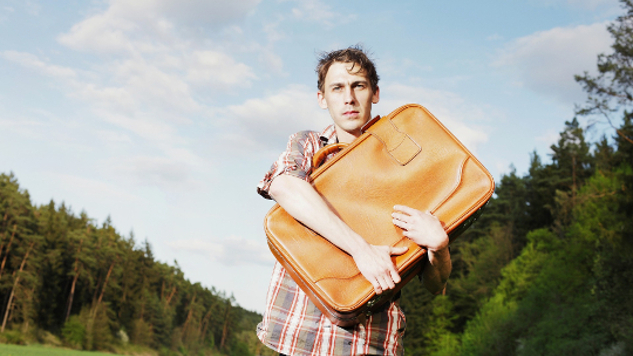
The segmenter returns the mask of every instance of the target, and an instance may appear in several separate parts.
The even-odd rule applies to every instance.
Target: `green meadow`
[[[0,355],[3,356],[117,356],[117,354],[87,351],[81,351],[48,347],[39,345],[31,346],[0,344]]]

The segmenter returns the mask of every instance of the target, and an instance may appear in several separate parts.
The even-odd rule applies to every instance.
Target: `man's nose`
[[[352,87],[347,87],[345,91],[345,103],[347,104],[351,104],[355,102],[355,98],[354,91]]]

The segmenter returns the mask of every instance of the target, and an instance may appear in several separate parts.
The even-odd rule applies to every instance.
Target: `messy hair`
[[[365,72],[371,88],[374,93],[377,91],[379,78],[376,71],[374,63],[369,58],[364,49],[359,45],[355,45],[344,49],[328,52],[324,52],[319,55],[319,60],[315,71],[318,76],[318,80],[317,84],[319,91],[324,92],[325,77],[331,65],[336,62],[347,63],[352,63],[353,65],[349,70],[350,72],[355,71],[357,64],[360,68],[360,71]]]

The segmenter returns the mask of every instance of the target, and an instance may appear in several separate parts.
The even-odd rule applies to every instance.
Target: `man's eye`
[[[337,87],[333,87],[332,90],[335,91],[340,91],[341,89],[341,87],[339,86],[335,86]]]

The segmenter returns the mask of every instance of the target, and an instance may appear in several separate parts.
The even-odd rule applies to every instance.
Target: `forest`
[[[597,75],[579,74],[575,79],[586,93],[587,100],[575,108],[576,116],[566,122],[557,142],[551,146],[548,161],[532,152],[528,172],[519,175],[513,168],[497,182],[496,191],[480,219],[451,245],[453,270],[445,293],[433,297],[415,280],[403,289],[402,305],[408,318],[404,342],[407,355],[593,355],[610,356],[633,355],[633,160],[633,1],[622,0],[624,13],[607,28],[613,37],[612,53],[597,56]],[[109,219],[99,225],[84,212],[77,214],[61,202],[35,206],[12,172],[0,174],[0,342],[18,344],[38,343],[82,350],[98,350],[129,354],[171,355],[273,355],[255,337],[255,327],[262,316],[239,307],[232,296],[187,280],[177,264],[169,265],[155,260],[150,243],[118,233]],[[587,136],[602,137],[590,143]]]
[[[117,232],[109,219],[99,226],[84,212],[76,214],[63,204],[51,203],[34,207],[27,191],[21,188],[14,174],[0,174],[0,286],[0,342],[20,344],[39,343],[82,350],[98,350],[132,354],[189,355],[254,355],[259,346],[253,329],[261,316],[237,306],[234,297],[187,280],[177,264],[172,266],[155,260],[149,242],[137,242],[133,235],[126,237]]]

